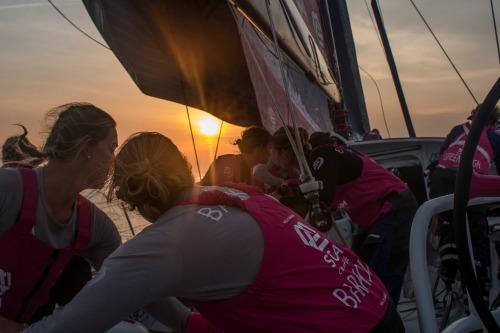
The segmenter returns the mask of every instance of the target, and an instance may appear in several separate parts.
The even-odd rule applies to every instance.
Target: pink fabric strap
[[[34,170],[25,168],[18,168],[19,171],[22,177],[23,191],[23,196],[21,208],[20,213],[18,220],[21,223],[16,223],[13,230],[16,230],[25,233],[31,233],[32,228],[35,224],[36,218],[36,211],[38,198],[38,194],[36,174]]]
[[[82,196],[78,196],[77,202],[78,218],[77,220],[78,224],[78,228],[77,237],[73,246],[74,246],[75,250],[80,250],[85,249],[88,245],[90,241],[91,237],[91,227],[92,215],[91,205],[89,201]]]
[[[208,320],[199,313],[193,311],[188,319],[186,327],[186,333],[221,333],[223,332],[219,330],[212,326]]]

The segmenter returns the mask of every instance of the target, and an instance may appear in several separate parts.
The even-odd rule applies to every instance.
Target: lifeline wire
[[[85,36],[99,45],[109,50],[110,50],[110,48],[93,37],[83,30],[74,23],[50,0],[47,0],[58,13],[69,23],[77,30]]]
[[[426,26],[445,55],[451,65],[457,74],[476,104],[480,104],[464,79],[446,51],[439,40],[426,20],[419,9],[416,5],[413,0],[409,0]]]
[[[379,100],[383,117],[383,118],[388,135],[389,138],[391,138],[391,136],[386,118],[385,111],[381,94],[379,87],[376,81],[369,72],[365,70],[362,66],[358,65],[359,68],[371,79],[375,86],[379,97]]]
[[[216,145],[216,147],[213,161],[215,162],[216,158],[217,158],[217,154],[220,140],[221,136],[222,129],[224,121],[221,120],[219,131],[218,137]]]

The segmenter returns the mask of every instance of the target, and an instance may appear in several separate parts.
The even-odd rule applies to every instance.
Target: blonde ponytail
[[[152,132],[136,133],[123,144],[116,158],[114,171],[108,196],[111,200],[114,191],[117,198],[126,202],[131,210],[137,209],[142,216],[152,222],[179,201],[181,193],[194,185],[194,179],[191,173],[191,166],[170,139],[158,133]]]

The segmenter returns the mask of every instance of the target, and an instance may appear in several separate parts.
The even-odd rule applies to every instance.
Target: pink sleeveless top
[[[291,333],[327,333],[340,332],[351,333],[368,332],[380,321],[386,310],[388,303],[388,296],[382,283],[366,264],[361,261],[349,248],[326,239],[291,210],[280,204],[274,199],[252,188],[232,184],[231,187],[205,187],[200,195],[188,199],[181,204],[218,205],[229,205],[239,207],[250,214],[257,222],[263,234],[265,247],[260,270],[254,282],[239,295],[229,299],[213,301],[202,301],[184,300],[196,308],[216,327],[226,333],[284,332]]]
[[[490,167],[492,163],[493,156],[493,149],[487,135],[488,131],[495,128],[491,125],[486,127],[481,134],[473,159],[473,170],[477,173],[488,175],[490,172]],[[458,168],[463,148],[471,127],[470,123],[466,123],[462,125],[463,133],[458,136],[439,157],[438,162],[438,167],[445,168]]]
[[[400,193],[405,191],[409,188],[403,181],[364,154],[359,154],[363,161],[363,169],[361,175],[354,180],[345,184],[337,186],[334,198],[331,204],[332,208],[343,208],[349,215],[353,223],[366,227],[391,210],[392,206],[389,202],[385,201],[386,197],[392,193]]]
[[[23,199],[19,218],[9,231],[0,237],[0,315],[14,321],[23,322],[29,321],[39,307],[47,302],[50,290],[53,286],[74,254],[78,251],[87,247],[91,236],[91,207],[89,202],[82,197],[78,198],[77,206],[78,214],[78,226],[77,237],[73,244],[64,249],[58,250],[34,237],[32,231],[36,221],[36,212],[38,197],[37,181],[35,171],[30,169],[19,169],[23,182]]]

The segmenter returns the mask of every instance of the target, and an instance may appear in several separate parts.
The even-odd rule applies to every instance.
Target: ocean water
[[[139,213],[127,211],[130,222],[130,226],[124,211],[125,207],[121,201],[116,199],[110,202],[107,201],[105,193],[99,190],[88,190],[90,191],[85,191],[81,194],[84,196],[95,204],[106,213],[106,214],[115,224],[122,238],[122,241],[125,242],[132,238],[133,234],[132,229],[137,234],[150,224],[150,223],[140,216]]]

